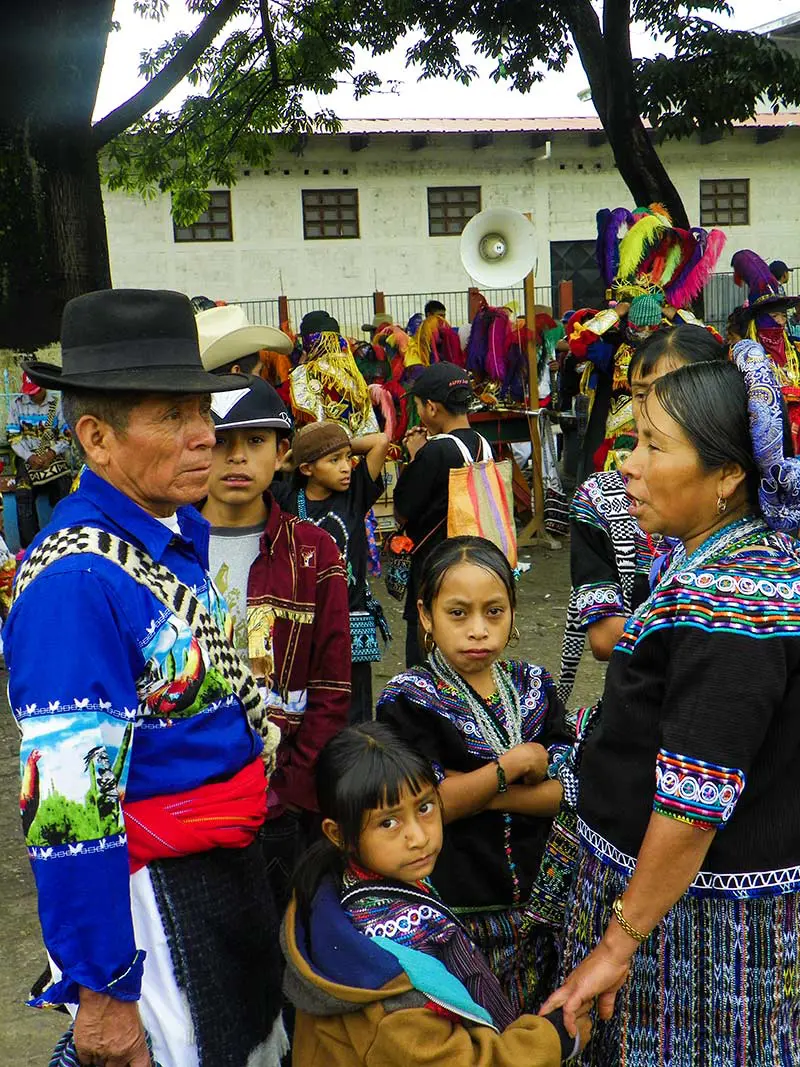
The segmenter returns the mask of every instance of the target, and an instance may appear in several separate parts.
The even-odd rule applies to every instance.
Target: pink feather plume
[[[380,384],[374,383],[369,386],[371,402],[374,407],[379,407],[385,423],[384,431],[391,440],[394,441],[396,428],[396,416],[394,404],[391,394]]]
[[[670,303],[677,308],[685,308],[701,293],[719,260],[726,242],[726,236],[721,230],[715,229],[709,232],[703,255],[690,271],[686,272],[685,276],[681,277],[678,284],[669,290]]]

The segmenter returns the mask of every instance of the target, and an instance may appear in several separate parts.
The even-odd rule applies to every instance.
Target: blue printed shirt
[[[39,912],[45,944],[62,977],[35,1003],[77,1003],[79,985],[128,1001],[139,998],[144,956],[135,943],[131,914],[128,855],[122,802],[176,793],[232,776],[258,755],[262,747],[237,696],[207,661],[187,625],[117,565],[101,557],[87,554],[66,557],[52,563],[16,600],[3,631],[11,708],[22,732],[20,811],[39,898]],[[79,489],[57,506],[52,522],[33,544],[62,527],[85,525],[104,529],[139,546],[191,588],[229,637],[232,629],[227,607],[208,576],[208,525],[192,507],[178,509],[180,537],[90,470],[84,472]]]

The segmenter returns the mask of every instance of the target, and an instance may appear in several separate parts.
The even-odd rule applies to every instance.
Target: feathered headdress
[[[748,305],[744,312],[754,315],[784,309],[798,302],[797,298],[788,297],[781,293],[780,284],[772,274],[766,262],[752,250],[744,249],[736,252],[730,261],[734,271],[734,281],[739,286],[748,286]]]
[[[699,295],[718,261],[725,243],[725,236],[719,229],[708,232],[699,228],[685,230],[674,226],[667,210],[661,204],[653,204],[648,207],[637,207],[632,213],[624,208],[598,211],[597,263],[603,280],[617,299],[632,300],[639,296],[658,294],[675,308],[685,308]]]

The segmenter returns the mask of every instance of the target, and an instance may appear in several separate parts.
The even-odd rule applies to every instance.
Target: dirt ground
[[[6,676],[1,675],[2,707],[0,714],[0,1063],[5,1067],[45,1067],[57,1037],[64,1030],[65,1015],[28,1009],[24,1003],[30,984],[42,970],[44,961],[36,914],[36,900],[18,820],[18,733],[6,701]],[[557,674],[569,583],[569,554],[567,544],[561,552],[538,549],[521,553],[521,561],[533,563],[531,569],[520,581],[518,621],[522,639],[514,655],[543,665]],[[404,628],[399,605],[386,594],[381,582],[375,582],[375,592],[383,603],[396,637],[385,658],[374,670],[375,692],[403,666]],[[602,689],[603,669],[585,655],[571,703],[577,706],[593,701]]]

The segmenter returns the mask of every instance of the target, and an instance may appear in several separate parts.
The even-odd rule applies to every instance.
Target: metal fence
[[[291,326],[296,331],[304,315],[311,310],[324,309],[338,321],[343,335],[354,338],[362,337],[362,326],[371,322],[374,315],[374,295],[301,298],[287,298]],[[438,300],[446,306],[448,319],[455,327],[467,323],[469,316],[469,294],[467,290],[441,292],[385,294],[385,310],[403,328],[416,313],[421,313],[429,300]],[[711,276],[703,292],[704,320],[724,334],[726,321],[730,312],[747,298],[747,290],[735,285],[733,272],[723,272]],[[251,322],[257,324],[279,326],[279,299],[236,301],[242,306]],[[524,307],[524,290],[519,286],[502,289],[485,289],[481,291],[491,306],[500,307],[513,302],[521,312]],[[551,307],[558,318],[558,287],[536,286],[535,303]],[[785,290],[790,294],[800,293],[800,267],[792,270]]]
[[[413,315],[422,312],[426,303],[430,300],[437,300],[445,305],[448,322],[457,327],[469,322],[469,291],[462,290],[449,292],[406,294],[385,294],[386,312],[392,315],[396,322],[402,326],[406,325]],[[522,286],[508,289],[482,289],[481,291],[490,306],[500,307],[513,302],[521,312],[524,307],[524,291]],[[551,306],[551,288],[546,286],[535,287],[535,303]]]
[[[232,302],[240,305],[244,310],[250,323],[256,325],[279,326],[279,299],[263,299],[261,300],[237,301]]]
[[[712,325],[724,335],[727,319],[734,308],[742,304],[747,298],[747,288],[737,286],[734,282],[734,275],[731,271],[711,275],[703,292],[704,320],[707,324]],[[800,267],[791,269],[785,288],[787,295],[797,295],[800,291]]]
[[[338,321],[341,333],[346,337],[363,338],[362,325],[371,322],[374,314],[372,294],[363,296],[339,297],[289,298],[288,303],[290,321],[293,329],[297,331],[304,315],[311,311],[323,309]]]

